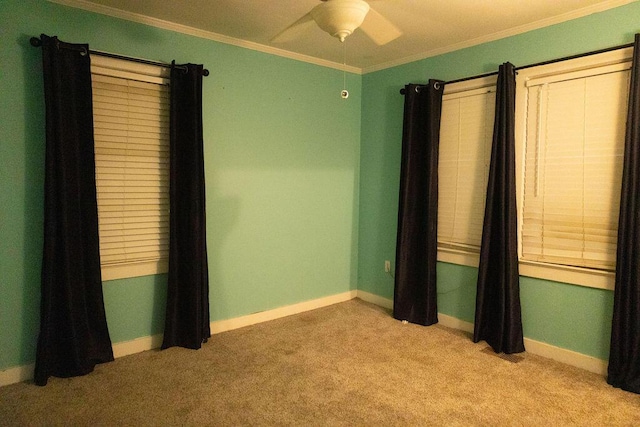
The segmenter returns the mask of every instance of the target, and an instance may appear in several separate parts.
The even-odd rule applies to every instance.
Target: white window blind
[[[495,106],[495,86],[489,86],[447,94],[447,86],[443,98],[441,122],[439,154],[438,242],[439,250],[452,250],[475,253],[479,252],[481,242],[487,181],[490,160]]]
[[[101,263],[104,280],[165,272],[168,257],[169,185],[169,100],[168,81],[161,76],[162,70],[119,61],[103,63],[92,59],[92,75],[96,172]]]
[[[617,65],[548,76],[527,81],[527,91],[523,214],[521,232],[522,260],[613,271],[615,265],[617,230],[629,78],[628,66]]]

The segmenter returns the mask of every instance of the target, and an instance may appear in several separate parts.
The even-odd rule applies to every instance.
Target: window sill
[[[519,275],[534,278],[605,290],[614,290],[615,278],[615,273],[605,271],[564,266],[544,264],[521,260],[519,263]],[[478,268],[479,262],[479,254],[467,252],[459,250],[444,248],[439,248],[438,251],[437,261]]]
[[[168,271],[168,262],[167,258],[162,260],[158,260],[135,263],[112,265],[103,265],[101,269],[102,276],[102,280],[105,281],[130,278],[151,275],[167,273]]]
[[[437,260],[441,262],[445,262],[453,264],[461,265],[478,268],[479,262],[479,253],[470,252],[466,251],[448,248],[438,248]]]
[[[521,260],[519,264],[519,269],[520,275],[535,278],[576,285],[600,289],[610,290],[614,290],[615,278],[615,273],[606,271],[591,269],[545,264]]]

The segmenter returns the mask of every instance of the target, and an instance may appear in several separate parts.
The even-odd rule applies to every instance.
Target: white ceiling
[[[403,32],[402,36],[383,46],[377,46],[359,29],[346,39],[346,70],[367,72],[377,70],[565,21],[629,3],[638,0],[368,0],[372,8],[384,16]],[[319,0],[119,0],[51,0],[55,2],[157,26],[174,29],[203,37],[341,68],[343,61],[343,47],[338,39],[333,38],[314,25],[305,31],[294,42],[272,43],[270,39],[319,4]]]

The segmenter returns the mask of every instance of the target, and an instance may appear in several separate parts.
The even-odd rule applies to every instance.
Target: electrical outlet
[[[386,273],[389,273],[391,269],[390,261],[389,260],[385,260],[384,264],[384,268]]]

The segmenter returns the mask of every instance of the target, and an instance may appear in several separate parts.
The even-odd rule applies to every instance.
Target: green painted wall
[[[635,3],[545,28],[381,71],[363,75],[360,199],[358,289],[388,298],[393,298],[393,280],[384,271],[384,260],[395,260],[395,247],[402,129],[403,99],[398,90],[408,83],[424,83],[430,78],[449,80],[495,71],[501,63],[509,61],[518,66],[632,42],[634,33],[640,31],[640,3]],[[522,277],[521,282],[521,298],[525,336],[603,359],[608,358],[612,304],[612,292]],[[441,263],[438,266],[438,303],[440,312],[471,322],[474,318],[477,269]]]
[[[87,42],[94,49],[163,61],[203,62],[212,74],[204,80],[204,120],[208,234],[212,320],[226,319],[350,290],[356,288],[389,298],[393,295],[393,281],[383,270],[384,259],[394,260],[403,99],[397,91],[405,84],[434,78],[453,79],[494,70],[505,60],[521,65],[629,42],[640,28],[639,2],[577,20],[363,76],[348,75],[349,101],[340,100],[342,72],[74,9],[39,0],[0,0],[0,118],[0,159],[0,295],[0,370],[33,362],[38,329],[43,188],[44,130],[40,50],[29,46],[29,37],[45,33],[72,42]],[[521,288],[525,336],[601,358],[607,358],[612,299],[611,292],[522,277]],[[106,282],[104,288],[107,318],[113,342],[120,342],[162,332],[167,279],[162,275]],[[438,265],[440,312],[473,322],[476,269],[442,263]]]
[[[351,97],[346,101],[339,98],[343,72],[78,10],[39,0],[0,0],[0,116],[3,120],[0,129],[0,274],[0,370],[34,361],[39,321],[39,291],[42,244],[44,137],[44,109],[40,50],[29,46],[29,38],[45,33],[69,42],[88,42],[92,49],[163,61],[204,63],[211,73],[204,81],[204,127],[211,320],[226,319],[356,289],[357,257],[361,76],[350,74],[346,78]],[[113,343],[163,332],[166,277],[159,275],[103,283],[108,324]]]

